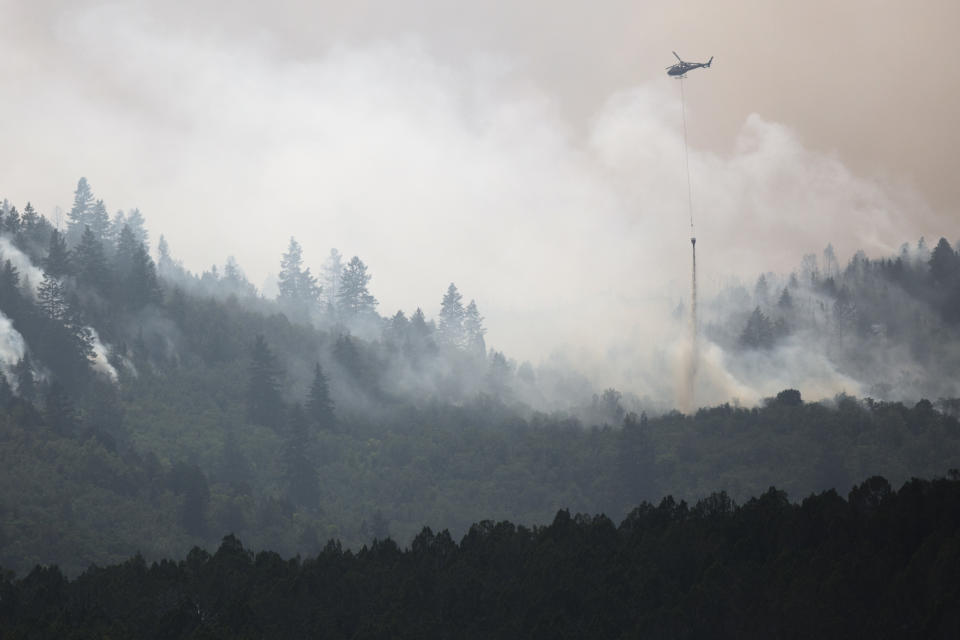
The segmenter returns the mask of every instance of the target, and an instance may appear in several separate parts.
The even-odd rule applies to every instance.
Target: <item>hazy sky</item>
[[[421,305],[432,316],[450,280],[486,314],[490,343],[520,357],[540,358],[555,348],[597,352],[657,339],[669,310],[687,295],[689,241],[678,82],[663,73],[675,50],[689,60],[716,59],[711,70],[692,72],[685,84],[693,194],[704,286],[767,270],[788,270],[833,241],[843,262],[859,247],[876,256],[922,236],[960,240],[958,167],[960,67],[957,63],[960,3],[945,1],[677,2],[305,2],[196,1],[69,2],[0,0],[0,195],[20,207],[28,200],[49,217],[57,205],[68,210],[77,179],[84,175],[111,211],[140,207],[154,238],[165,233],[174,255],[195,271],[234,255],[257,286],[276,269],[291,234],[301,240],[307,263],[317,271],[332,246],[369,264],[382,314]]]

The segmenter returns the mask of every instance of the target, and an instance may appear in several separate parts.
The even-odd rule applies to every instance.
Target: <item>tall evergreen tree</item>
[[[77,280],[81,283],[94,288],[101,292],[109,292],[110,274],[108,263],[102,243],[88,225],[86,227],[79,243],[74,250],[74,260],[76,268]]]
[[[323,288],[325,297],[325,301],[329,310],[335,311],[338,305],[339,300],[338,296],[341,288],[341,283],[344,267],[342,255],[336,248],[332,248],[328,257],[323,266]]]
[[[88,217],[89,219],[88,223],[83,226],[82,231],[89,227],[93,233],[96,239],[102,242],[109,237],[111,225],[110,217],[104,204],[103,200],[97,200],[92,209]]]
[[[315,366],[314,377],[308,395],[306,407],[306,416],[315,427],[326,430],[332,429],[335,421],[333,401],[330,397],[328,382],[318,361]]]
[[[0,309],[6,314],[13,317],[18,315],[22,307],[23,299],[20,289],[20,280],[19,271],[13,266],[12,261],[8,259],[3,262],[2,268],[0,268]]]
[[[22,227],[22,223],[20,215],[15,206],[11,206],[6,212],[3,217],[3,230],[12,235],[15,235],[21,231]]]
[[[369,293],[368,285],[372,277],[367,271],[367,266],[355,255],[344,269],[338,294],[339,298],[339,307],[346,315],[354,317],[374,312],[378,303],[375,297]]]
[[[251,351],[251,362],[246,396],[247,406],[247,417],[251,423],[275,428],[282,424],[283,413],[284,409],[280,388],[281,370],[263,335],[258,333]]]
[[[149,233],[145,226],[146,222],[144,217],[138,208],[131,209],[126,218],[126,223],[130,228],[137,243],[149,246]]]
[[[439,316],[438,333],[440,342],[446,345],[458,348],[464,346],[464,324],[465,312],[462,302],[462,296],[455,285],[451,283],[441,302],[441,308]]]
[[[81,236],[84,226],[91,224],[91,217],[94,207],[94,196],[87,180],[85,177],[81,177],[78,182],[74,195],[74,202],[68,216],[67,236],[71,243],[78,241]]]
[[[464,313],[463,328],[466,342],[465,346],[469,351],[474,352],[482,356],[486,356],[486,349],[484,336],[487,330],[483,327],[483,318],[479,313],[475,300],[471,300]]]
[[[60,278],[71,273],[70,251],[67,248],[66,242],[63,236],[57,230],[53,230],[50,236],[48,251],[47,255],[43,262],[44,271],[52,276]]]
[[[122,282],[132,269],[135,254],[138,244],[134,235],[129,226],[125,225],[120,230],[118,234],[113,258],[115,277],[116,282]]]
[[[45,271],[43,280],[37,288],[37,293],[38,303],[41,309],[48,318],[57,322],[62,323],[66,321],[67,317],[67,305],[66,290],[63,284],[58,278]]]
[[[30,202],[28,202],[21,217],[21,222],[25,231],[31,231],[39,225],[41,217],[37,213]]]
[[[291,237],[287,252],[282,256],[280,273],[278,277],[278,301],[297,313],[308,313],[319,299],[321,291],[309,268],[303,268],[302,248],[295,238]]]
[[[740,337],[740,344],[745,347],[756,349],[760,348],[764,349],[772,347],[775,339],[775,334],[773,325],[764,313],[757,306],[748,319],[747,323]]]
[[[934,283],[940,285],[949,285],[960,278],[960,258],[950,245],[946,239],[941,237],[938,243],[931,254],[929,261],[929,270],[930,276]]]
[[[118,210],[114,215],[111,221],[110,227],[105,241],[108,252],[112,254],[116,249],[122,231],[126,224],[126,217],[122,210]]]
[[[148,253],[145,243],[138,243],[134,249],[131,270],[127,277],[127,298],[133,309],[140,309],[149,304],[158,304],[162,298],[162,294],[158,279],[154,262]]]

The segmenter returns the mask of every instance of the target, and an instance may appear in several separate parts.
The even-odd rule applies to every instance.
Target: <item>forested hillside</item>
[[[819,331],[843,366],[859,361],[866,371],[894,345],[919,363],[924,357],[943,394],[904,402],[846,396],[804,398],[792,387],[754,408],[725,404],[689,414],[656,413],[617,389],[595,390],[577,373],[517,363],[487,346],[481,310],[452,284],[437,295],[440,312],[432,318],[420,308],[382,316],[368,286],[374,274],[358,256],[347,260],[334,249],[317,275],[312,273],[295,238],[281,255],[277,299],[264,298],[232,259],[197,276],[181,267],[161,237],[153,260],[143,214],[135,210],[111,215],[83,179],[62,231],[31,207],[4,206],[0,218],[0,565],[24,575],[35,563],[56,563],[72,576],[94,563],[107,566],[140,551],[149,560],[182,556],[194,545],[210,547],[232,532],[251,547],[288,555],[317,553],[332,538],[351,548],[389,536],[405,544],[425,525],[459,536],[480,519],[545,524],[560,508],[621,518],[644,500],[655,502],[667,494],[693,502],[722,489],[739,502],[777,485],[795,500],[832,487],[843,493],[858,479],[882,474],[895,484],[960,466],[959,404],[948,392],[956,382],[948,349],[958,324],[958,255],[944,240],[924,259],[914,252],[878,263],[858,256],[843,274],[788,277],[781,288],[772,275],[745,305],[719,307],[707,334],[745,358],[738,366],[748,368],[789,341]],[[868,301],[884,292],[922,302],[890,309],[880,334]],[[808,313],[814,291],[829,311]],[[564,409],[550,409],[553,398],[566,398]],[[910,328],[915,315],[927,330]]]
[[[528,527],[486,520],[473,525],[458,544],[447,531],[422,530],[405,549],[383,538],[352,553],[333,540],[315,555],[285,559],[273,552],[248,550],[235,536],[226,536],[214,554],[195,547],[181,560],[149,563],[140,555],[108,567],[93,567],[69,582],[57,568],[37,568],[21,578],[0,577],[0,623],[5,637],[268,638],[311,637],[336,638],[618,638],[629,637],[684,638],[857,637],[954,638],[960,629],[960,478],[954,470],[948,479],[913,480],[895,492],[883,477],[873,477],[853,488],[846,500],[831,489],[793,505],[774,487],[738,507],[721,492],[690,505],[670,498],[636,507],[618,526],[607,517],[557,513],[549,526]]]
[[[842,267],[831,245],[821,255],[807,254],[795,272],[784,275],[768,273],[759,276],[752,287],[730,286],[705,303],[705,335],[726,354],[725,363],[732,375],[748,383],[763,378],[781,379],[784,371],[792,375],[791,384],[827,388],[839,385],[848,392],[880,399],[916,402],[920,399],[960,397],[960,304],[960,256],[944,237],[931,250],[922,238],[914,247],[904,244],[897,255],[872,260],[859,251]]]

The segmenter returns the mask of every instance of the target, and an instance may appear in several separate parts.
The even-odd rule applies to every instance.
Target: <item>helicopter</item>
[[[679,62],[666,68],[668,75],[678,77],[678,79],[682,79],[688,71],[699,68],[710,68],[713,59],[713,55],[706,63],[687,62],[682,60],[674,50],[673,55],[677,58]]]

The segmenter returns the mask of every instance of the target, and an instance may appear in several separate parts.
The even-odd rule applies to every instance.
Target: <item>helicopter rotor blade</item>
[[[683,61],[678,55],[675,51],[672,51],[673,55],[679,60],[677,61],[683,62]]]

